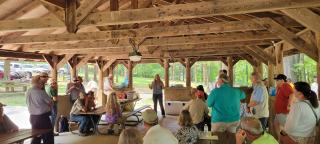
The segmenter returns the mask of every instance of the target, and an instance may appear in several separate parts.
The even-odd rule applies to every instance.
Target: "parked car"
[[[34,72],[34,66],[31,64],[23,64],[22,66],[22,70],[21,71],[23,74],[24,75],[28,78],[31,78]]]
[[[60,68],[58,71],[59,74],[67,74],[68,72],[69,71],[65,68]]]
[[[35,72],[38,73],[44,72],[49,73],[50,73],[51,69],[49,65],[47,64],[40,64],[36,65],[36,67],[34,69]]]
[[[2,67],[0,67],[0,79],[3,79],[4,77],[4,71]]]

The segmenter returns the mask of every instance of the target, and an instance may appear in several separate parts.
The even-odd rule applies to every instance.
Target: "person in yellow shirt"
[[[264,131],[262,126],[259,120],[253,117],[245,117],[241,119],[240,124],[240,129],[237,131],[236,136],[236,144],[243,144],[246,140],[250,143],[255,144],[278,144],[278,141],[271,135]]]

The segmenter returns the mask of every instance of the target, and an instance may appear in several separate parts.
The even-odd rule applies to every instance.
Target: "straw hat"
[[[0,102],[0,107],[2,107],[6,106],[6,105]]]
[[[149,109],[145,110],[143,113],[142,111],[142,116],[143,120],[145,123],[153,125],[154,124],[158,123],[158,119],[157,114],[153,109]]]

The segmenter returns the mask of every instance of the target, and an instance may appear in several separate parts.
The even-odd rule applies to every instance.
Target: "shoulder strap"
[[[303,102],[307,104],[308,104],[316,118],[316,126],[319,126],[320,122],[320,120],[318,120],[318,117],[311,104],[305,101],[301,101]]]

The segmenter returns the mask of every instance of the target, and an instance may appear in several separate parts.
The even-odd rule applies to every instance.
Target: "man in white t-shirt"
[[[158,119],[157,115],[155,111],[151,109],[146,109],[142,114],[143,119],[144,123],[144,127],[147,129],[147,133],[145,135],[143,139],[143,144],[178,144],[178,141],[172,133],[168,129],[164,128],[158,124]]]

